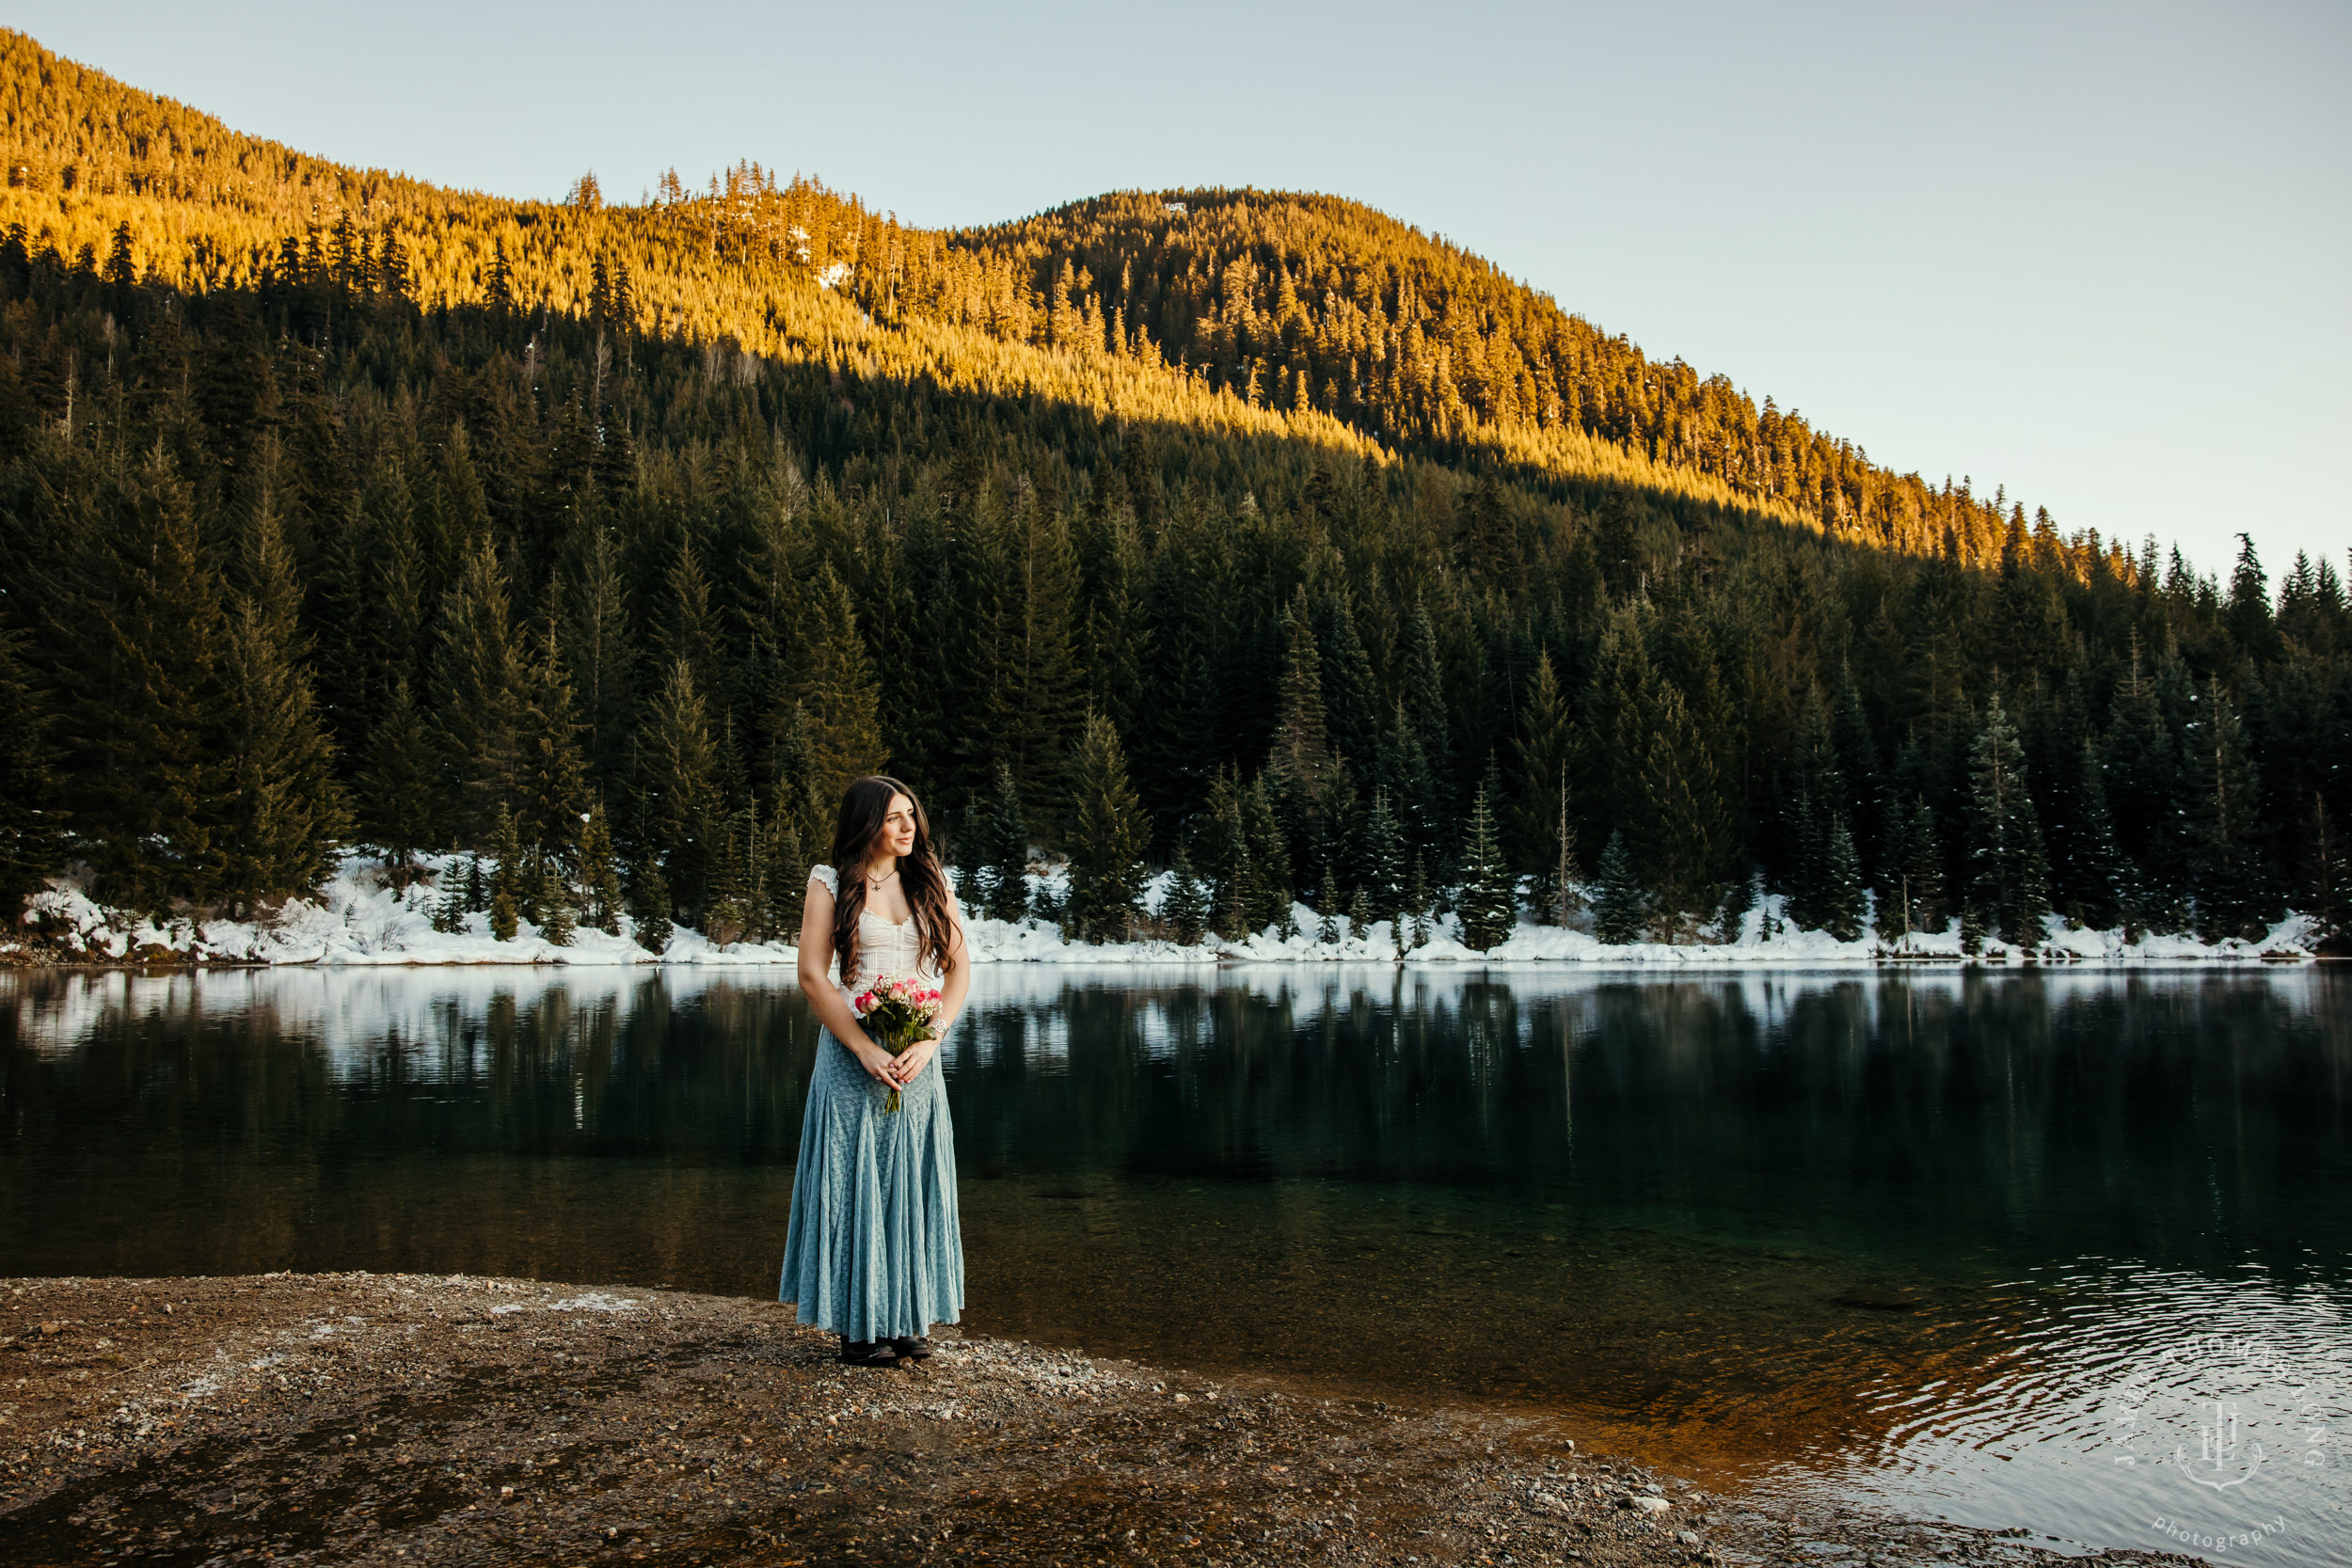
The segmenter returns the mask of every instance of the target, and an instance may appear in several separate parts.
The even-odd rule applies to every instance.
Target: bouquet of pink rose
[[[850,1001],[852,1012],[864,1024],[869,1037],[894,1056],[914,1044],[932,1037],[930,1024],[940,1010],[943,995],[938,990],[925,987],[914,976],[883,974]],[[884,1108],[888,1113],[900,1110],[900,1089],[893,1085]]]

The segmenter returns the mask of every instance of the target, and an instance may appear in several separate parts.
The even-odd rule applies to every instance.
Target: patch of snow
[[[1747,912],[1732,941],[1708,930],[1690,942],[1604,943],[1584,928],[1536,924],[1524,915],[1504,942],[1482,953],[1464,944],[1458,916],[1438,915],[1400,955],[1397,934],[1385,919],[1355,931],[1343,916],[1334,920],[1338,940],[1320,942],[1321,917],[1303,904],[1293,904],[1287,937],[1277,925],[1235,941],[1213,936],[1190,946],[1157,938],[1094,943],[1073,938],[1046,919],[1001,921],[967,911],[967,934],[976,965],[1035,963],[1197,968],[1225,963],[1684,966],[1863,966],[1883,963],[2136,966],[2150,964],[2309,961],[2316,935],[2308,917],[2290,914],[2258,941],[2203,942],[2192,936],[2146,934],[2134,942],[2118,930],[2070,929],[2054,915],[2031,954],[1996,942],[1973,958],[1963,952],[1957,920],[1940,930],[1881,936],[1870,923],[1851,942],[1795,927],[1786,918],[1785,898],[1773,894]],[[493,939],[485,913],[469,913],[453,933],[434,930],[431,912],[441,879],[464,872],[466,856],[422,856],[422,877],[405,890],[388,885],[378,862],[356,853],[342,856],[329,879],[310,895],[288,900],[272,918],[245,921],[154,920],[103,908],[88,896],[85,876],[60,878],[28,901],[28,919],[66,945],[94,959],[343,968],[399,965],[720,968],[797,966],[797,947],[784,942],[718,944],[680,926],[659,956],[638,944],[633,922],[624,914],[617,935],[581,925],[567,946],[555,946],[527,921],[511,942]],[[1067,872],[1057,865],[1026,877],[1032,907],[1057,907],[1068,899]],[[1156,919],[1174,879],[1164,871],[1144,883],[1141,905]]]
[[[848,262],[835,260],[819,270],[815,277],[818,287],[830,290],[837,288],[849,280],[852,270]]]

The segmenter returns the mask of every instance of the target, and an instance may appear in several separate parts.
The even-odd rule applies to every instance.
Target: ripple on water
[[[1918,1380],[1889,1365],[1863,1386],[1864,1426],[1875,1416],[1888,1423],[1881,1443],[1775,1467],[1764,1488],[1803,1497],[1836,1494],[1988,1528],[2023,1527],[2076,1542],[2187,1551],[2228,1562],[2289,1566],[2352,1560],[2352,1490],[2343,1449],[2352,1439],[2352,1335],[2340,1286],[2279,1281],[2258,1268],[2223,1279],[2114,1259],[2086,1259],[2016,1283],[1973,1320],[1955,1324],[1951,1358],[1986,1369],[1980,1381]]]

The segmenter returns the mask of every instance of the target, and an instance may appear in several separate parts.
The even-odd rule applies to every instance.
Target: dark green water
[[[1670,981],[1513,971],[1277,970],[1216,972],[983,968],[971,1014],[944,1054],[958,1130],[973,1327],[1171,1365],[1536,1412],[1582,1438],[1726,1481],[1881,1497],[1898,1507],[2104,1544],[2196,1544],[2216,1558],[2281,1563],[2351,1558],[2352,975],[2322,971],[2081,975],[1748,974]],[[283,1268],[491,1273],[760,1294],[771,1291],[816,1029],[789,981],[762,972],[247,972],[167,979],[46,974],[0,981],[0,1266],[12,1274],[229,1274]]]

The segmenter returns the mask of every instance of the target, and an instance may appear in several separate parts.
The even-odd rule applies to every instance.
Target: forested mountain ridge
[[[1253,404],[1324,411],[1397,449],[1459,461],[1497,455],[1533,474],[1575,474],[1592,469],[1594,444],[1712,483],[1703,491],[1818,524],[1839,536],[1981,562],[1997,559],[2010,508],[1872,466],[1858,448],[1817,432],[1768,398],[1760,408],[1722,375],[1704,376],[1679,359],[1657,363],[1474,255],[1358,203],[1331,197],[1245,189],[1101,196],[1016,222],[957,233],[957,247],[1022,267],[1045,304],[1052,336],[1132,336]],[[2070,554],[2100,547],[2089,537],[2071,543]]]
[[[1441,301],[1395,325],[1399,398],[1312,406],[1317,377],[1350,342],[1369,381],[1374,311],[1337,300],[1259,323],[1258,260],[1165,230],[1139,198],[1105,198],[1136,230],[1110,294],[1062,256],[1092,219],[954,236],[914,234],[814,185],[739,169],[713,193],[630,209],[499,203],[214,142],[216,123],[84,76],[67,113],[39,85],[60,63],[9,39],[14,148],[0,231],[0,900],[78,861],[105,899],[152,912],[252,908],[310,883],[338,844],[489,850],[496,879],[462,893],[500,922],[688,918],[723,935],[786,922],[842,780],[885,762],[922,787],[982,892],[1010,913],[1032,843],[1070,854],[1075,927],[1123,930],[1143,861],[1184,870],[1170,930],[1258,928],[1301,895],[1326,913],[1415,914],[1446,898],[1486,921],[1513,873],[1553,910],[1560,868],[1598,884],[1608,929],[1691,933],[1751,900],[1758,875],[1808,924],[1851,930],[1876,889],[1883,928],[1947,921],[2029,942],[2046,908],[2095,925],[2245,934],[2291,904],[2339,918],[2352,730],[2352,628],[2335,562],[2296,561],[2276,596],[2249,549],[2226,584],[2003,517],[1987,564],[1968,563],[1988,509],[1936,492],[1969,531],[1918,552],[1724,497],[1765,468],[1708,474],[1608,445],[1574,477],[1509,457],[1495,331],[1467,386],[1454,359],[1407,388],[1411,332],[1440,319],[1467,356],[1470,306]],[[1398,272],[1415,298],[1484,298],[1468,259]],[[1303,224],[1244,193],[1233,233]],[[1251,404],[1259,360],[1306,410]],[[1220,256],[1215,326],[1194,284]]]
[[[1589,498],[1594,484],[1646,486],[1868,541],[1983,562],[1996,558],[2011,506],[1873,467],[1858,450],[1682,363],[1654,362],[1471,255],[1359,204],[1329,197],[1223,191],[1106,195],[1013,224],[949,234],[909,228],[815,182],[742,164],[692,191],[670,172],[644,204],[608,207],[591,177],[559,205],[489,198],[306,156],[49,54],[24,35],[0,29],[0,90],[8,172],[0,222],[22,221],[70,259],[86,246],[100,262],[127,221],[133,269],[190,291],[235,287],[307,266],[432,303],[625,312],[643,326],[824,363],[843,376],[924,376],[1000,395],[1048,395],[1116,414],[1314,440],[1344,451],[1493,463]],[[2111,547],[2087,535],[2058,546],[2074,560]]]

